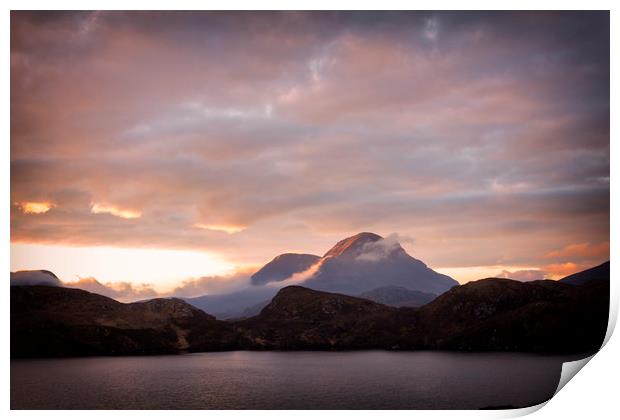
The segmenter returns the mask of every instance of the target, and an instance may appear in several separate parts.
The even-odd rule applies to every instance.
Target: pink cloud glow
[[[608,13],[534,12],[475,14],[416,12],[371,13],[81,12],[11,12],[11,204],[11,240],[13,244],[44,244],[68,249],[84,247],[154,248],[201,252],[222,262],[219,266],[256,266],[280,253],[294,250],[319,254],[344,237],[361,231],[394,232],[416,238],[407,251],[434,267],[480,267],[539,268],[545,274],[556,275],[609,258],[609,25]],[[54,203],[43,211],[25,211],[25,203]],[[117,278],[101,279],[102,283],[128,280],[120,272]],[[42,259],[31,254],[33,266]]]

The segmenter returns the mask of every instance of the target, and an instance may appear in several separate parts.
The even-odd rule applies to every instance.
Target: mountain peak
[[[323,257],[337,257],[349,252],[355,251],[359,251],[365,244],[370,243],[376,242],[384,238],[379,235],[368,232],[362,232],[347,238],[340,241],[329,250]]]

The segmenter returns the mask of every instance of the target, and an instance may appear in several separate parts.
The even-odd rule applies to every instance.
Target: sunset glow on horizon
[[[321,255],[340,240],[360,232],[400,235],[407,253],[462,283],[486,277],[506,277],[520,280],[557,279],[609,260],[609,14],[600,12],[243,12],[11,12],[11,270],[48,269],[68,283],[96,281],[115,289],[118,299],[136,299],[190,285],[193,293],[218,293],[245,287],[251,270],[288,251]]]
[[[53,272],[64,282],[72,282],[85,278],[94,278],[103,283],[131,282],[137,285],[148,284],[159,292],[167,292],[180,284],[182,280],[195,279],[205,276],[232,274],[237,267],[207,253],[194,251],[162,249],[133,249],[109,247],[71,247],[50,245],[12,244],[11,267],[13,271],[28,269],[48,269]]]

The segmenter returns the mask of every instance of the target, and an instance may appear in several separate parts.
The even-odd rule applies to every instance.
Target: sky
[[[324,253],[337,241],[362,231],[408,238],[402,244],[411,255],[462,283],[492,275],[518,279],[557,278],[609,260],[609,14],[605,12],[15,12],[11,12],[11,270],[49,269],[66,282],[101,284],[125,298],[186,288],[195,294],[223,292],[247,285],[247,275],[282,252]]]

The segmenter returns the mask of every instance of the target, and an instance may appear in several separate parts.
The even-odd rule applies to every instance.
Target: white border
[[[466,1],[449,0],[421,1],[383,0],[379,2],[360,0],[355,1],[315,0],[293,1],[264,0],[259,2],[247,0],[211,1],[180,0],[172,1],[153,0],[146,2],[127,0],[59,1],[5,1],[5,12],[2,17],[4,41],[2,45],[4,58],[10,56],[10,9],[92,9],[113,10],[147,9],[154,10],[177,9],[239,9],[266,10],[273,9],[318,10],[329,9],[340,10],[347,9],[370,10],[382,9],[419,10],[506,10],[521,9],[544,10],[611,10],[611,35],[612,41],[611,56],[611,115],[617,115],[618,87],[616,76],[619,72],[617,47],[619,18],[613,7],[618,2],[599,0],[580,1],[506,0],[500,2],[488,0]],[[618,369],[616,355],[620,354],[618,340],[612,338],[606,345],[579,374],[579,379],[571,381],[549,403],[530,409],[499,411],[432,411],[346,412],[342,411],[320,412],[297,411],[292,415],[301,420],[310,419],[315,420],[315,416],[369,418],[385,415],[395,418],[410,419],[412,415],[427,418],[508,418],[527,414],[545,405],[544,409],[532,414],[532,418],[548,418],[581,419],[586,416],[593,418],[609,418],[618,411],[615,403]],[[9,199],[10,153],[10,97],[6,93],[2,104],[3,137],[0,147],[2,156],[1,175],[2,201],[0,205],[0,213],[4,222],[1,226],[3,238],[0,259],[4,273],[10,272],[10,231]],[[120,417],[166,419],[178,413],[162,411],[121,412],[91,411],[87,413],[76,411],[48,411],[44,412],[12,411],[9,416],[16,418],[30,418],[44,416],[50,419],[82,419],[86,415],[95,419],[106,419],[111,415]],[[2,291],[2,305],[4,309],[2,342],[1,343],[3,379],[1,383],[1,399],[4,410],[8,410],[10,405],[9,390],[9,294],[6,286]],[[225,419],[243,418],[261,419],[266,418],[288,420],[292,414],[284,411],[190,411],[184,411],[178,415],[188,418],[202,418],[209,416]],[[615,279],[618,271],[612,264],[612,305],[608,338],[617,317],[618,301],[618,283]],[[611,224],[611,259],[617,261],[618,226],[613,218]],[[611,179],[618,179],[618,151],[615,143],[611,140]],[[619,214],[618,191],[611,182],[611,214]],[[2,67],[5,92],[10,90],[10,67],[6,62]],[[618,127],[617,120],[611,118],[611,139],[617,140]]]

